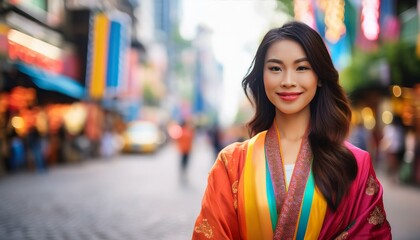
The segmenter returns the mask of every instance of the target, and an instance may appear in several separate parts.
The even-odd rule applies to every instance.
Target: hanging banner
[[[125,76],[127,52],[128,50],[130,33],[129,28],[131,25],[129,16],[119,12],[117,13],[98,13],[93,17],[91,29],[88,54],[87,79],[89,90],[88,92],[91,99],[101,100],[106,96],[112,97],[116,96],[123,80]]]
[[[99,99],[103,97],[105,90],[106,72],[105,72],[107,61],[108,39],[109,24],[109,20],[107,16],[103,13],[98,13],[93,18],[93,22],[91,30],[91,37],[90,46],[91,50],[88,54],[88,64],[88,68],[89,96],[94,99]]]
[[[130,36],[129,27],[131,24],[129,16],[127,14],[119,12],[114,12],[109,14],[110,19],[111,19],[110,23],[108,51],[107,73],[106,82],[106,93],[110,98],[117,96],[122,84],[123,80],[127,78],[126,72],[128,68],[127,66],[128,62],[128,49],[130,41],[129,36]]]

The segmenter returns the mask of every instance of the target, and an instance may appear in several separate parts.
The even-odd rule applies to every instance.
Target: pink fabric
[[[348,143],[346,145],[351,152],[355,155],[358,165],[358,174],[351,186],[349,194],[342,201],[338,210],[334,213],[328,208],[319,239],[379,239],[383,240],[392,239],[390,226],[387,220],[383,205],[383,200],[382,196],[383,192],[382,187],[377,179],[368,153]],[[203,198],[202,208],[195,224],[192,239],[245,239],[240,234],[241,223],[237,213],[238,197],[237,187],[238,181],[244,166],[244,160],[246,156],[247,142],[233,144],[223,150],[219,155],[209,175],[207,188]]]
[[[342,201],[337,211],[333,212],[328,208],[319,239],[382,239],[380,240],[392,239],[391,232],[391,228],[386,218],[383,202],[383,190],[381,185],[377,179],[368,152],[362,150],[348,143],[345,144],[354,155],[357,161],[358,167],[358,174],[351,187],[348,195]]]

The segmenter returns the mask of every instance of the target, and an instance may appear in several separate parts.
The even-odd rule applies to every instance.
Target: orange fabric
[[[243,194],[239,185],[243,183],[241,176],[247,153],[248,141],[240,143],[235,143],[222,150],[218,156],[216,161],[209,174],[207,187],[203,197],[201,210],[195,223],[192,236],[192,240],[209,239],[247,239],[243,215],[240,211],[244,205]],[[346,143],[346,147],[355,155],[358,165],[358,175],[351,186],[350,193],[343,199],[338,211],[334,213],[328,208],[323,224],[319,239],[346,239],[388,239],[392,239],[390,226],[387,220],[382,198],[383,190],[381,185],[377,179],[368,153]]]
[[[181,136],[177,139],[177,143],[179,151],[182,153],[188,153],[191,151],[194,134],[194,130],[190,127],[186,127],[188,126],[184,127],[183,126]]]
[[[243,167],[247,145],[246,143],[235,143],[222,151],[219,155],[213,167],[210,172],[208,179],[208,185],[203,198],[201,211],[195,223],[192,239],[196,240],[201,239],[215,239],[219,240],[230,239],[240,239],[240,230],[237,213],[238,199],[238,183],[240,176],[240,171]]]

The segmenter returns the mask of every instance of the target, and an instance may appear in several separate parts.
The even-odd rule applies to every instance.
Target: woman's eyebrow
[[[270,62],[279,64],[283,64],[283,61],[279,59],[277,59],[271,58],[272,59],[268,59],[266,62],[266,63],[270,63]]]
[[[298,63],[308,61],[307,57],[302,57],[304,58],[300,58],[294,61],[296,63]]]
[[[266,62],[266,63],[270,63],[270,62],[272,63],[283,64],[283,61],[279,59],[271,58],[272,59],[268,59]],[[297,59],[293,62],[295,63],[299,63],[303,62],[308,61],[307,57],[304,57]]]

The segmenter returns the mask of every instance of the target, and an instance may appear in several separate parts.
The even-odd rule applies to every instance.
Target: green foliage
[[[145,105],[150,106],[158,106],[159,104],[159,100],[155,93],[151,84],[147,83],[145,83],[143,91],[144,103]]]
[[[383,48],[385,55],[390,65],[391,71],[391,79],[392,84],[396,84],[409,87],[416,83],[420,83],[420,59],[416,55],[416,45],[404,42],[400,42],[396,44],[392,44],[388,45]]]
[[[180,28],[178,23],[174,28],[174,31],[172,31],[172,40],[177,49],[183,49],[191,47],[192,44],[191,41],[184,39],[180,33]]]
[[[294,16],[294,4],[293,0],[277,0],[277,9],[275,9],[282,12],[286,12],[288,15],[293,16]]]
[[[371,63],[375,62],[379,58],[377,53],[374,52],[370,53],[365,53],[359,49],[355,49],[353,53],[352,60],[351,64],[340,72],[340,81],[344,88],[347,92],[351,92],[357,88],[365,86],[375,81],[371,75],[367,74],[372,65]]]
[[[188,69],[182,61],[182,52],[192,47],[192,41],[183,38],[181,34],[180,35],[179,25],[176,25],[173,32],[172,33],[171,37],[173,46],[172,50],[173,52],[173,61],[172,66],[174,71],[178,78],[179,77],[184,77],[189,74],[188,73],[190,69]]]
[[[389,74],[390,80],[389,84],[394,85],[411,86],[415,83],[420,83],[420,59],[415,56],[415,45],[404,42],[395,42],[384,44],[373,51],[367,52],[357,48],[353,51],[351,64],[340,72],[341,83],[347,92],[351,92],[360,88],[375,85],[379,83],[383,83],[383,75],[380,74],[381,68],[378,66],[385,63],[389,68]]]

